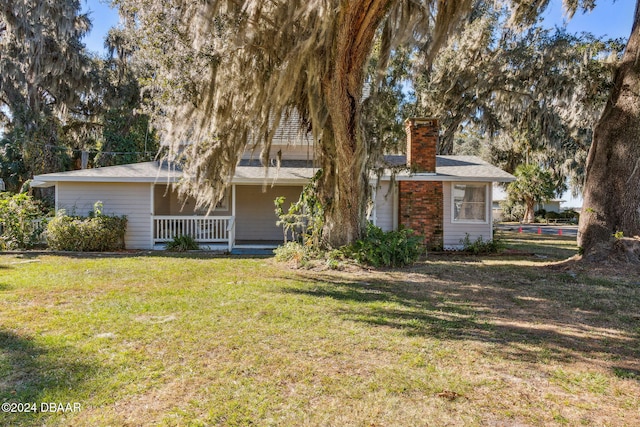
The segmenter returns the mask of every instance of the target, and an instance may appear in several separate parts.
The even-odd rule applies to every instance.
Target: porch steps
[[[246,255],[267,256],[272,256],[274,251],[275,247],[271,246],[261,246],[263,247],[249,245],[249,246],[235,246],[231,252],[232,255]]]

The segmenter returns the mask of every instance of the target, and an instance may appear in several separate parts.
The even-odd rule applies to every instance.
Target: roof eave
[[[463,176],[440,174],[433,175],[395,175],[395,181],[444,181],[451,182],[455,181],[474,182],[511,182],[515,180],[515,177],[495,176]],[[390,180],[392,176],[388,175],[381,176],[381,180]]]
[[[95,183],[143,183],[176,182],[180,179],[177,177],[108,177],[84,176],[73,177],[65,176],[49,176],[45,179],[39,179],[37,175],[32,182],[44,183],[49,184],[45,186],[52,186],[59,182],[72,183],[84,183],[88,182]],[[43,186],[41,185],[32,185],[33,186]]]

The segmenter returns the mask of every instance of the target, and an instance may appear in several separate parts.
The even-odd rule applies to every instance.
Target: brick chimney
[[[405,122],[405,126],[407,137],[407,165],[413,173],[436,173],[436,152],[438,143],[439,131],[438,120],[426,118],[408,118]]]
[[[430,248],[442,248],[443,242],[443,222],[444,212],[443,181],[431,181],[429,174],[435,174],[436,168],[436,153],[439,129],[437,119],[411,118],[405,121],[407,136],[407,165],[414,175],[406,180],[398,179],[399,197],[398,201],[399,223],[403,226],[411,229],[424,237],[426,245]]]

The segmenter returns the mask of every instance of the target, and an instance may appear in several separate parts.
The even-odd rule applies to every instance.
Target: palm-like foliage
[[[529,223],[534,222],[534,208],[536,203],[543,203],[553,198],[556,187],[551,174],[546,170],[535,164],[525,164],[517,167],[514,173],[516,180],[509,184],[507,190],[509,195],[509,199],[515,202],[523,203],[525,208],[524,218],[524,222]]]

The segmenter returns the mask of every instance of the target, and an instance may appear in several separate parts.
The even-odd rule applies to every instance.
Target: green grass
[[[569,248],[563,239],[546,242],[509,242],[532,249],[499,257],[437,256],[406,270],[294,271],[265,258],[221,258],[198,255],[102,256],[0,256],[0,403],[80,403],[81,411],[65,413],[0,413],[0,425],[94,426],[99,425],[487,425],[640,425],[640,385],[640,333],[637,309],[640,304],[640,287],[635,276],[624,274],[595,276],[576,265],[550,262]]]
[[[565,259],[577,254],[577,246],[576,237],[541,234],[506,232],[500,232],[498,234],[510,249],[527,253],[535,254],[539,256],[555,259]]]

